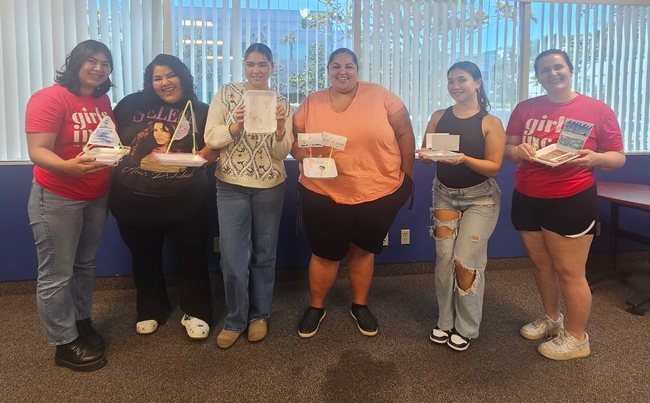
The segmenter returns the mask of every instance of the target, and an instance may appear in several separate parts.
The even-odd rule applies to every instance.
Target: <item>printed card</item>
[[[323,133],[298,133],[298,143],[299,147],[303,148],[310,147],[323,147]]]
[[[323,145],[332,147],[339,150],[344,150],[347,141],[347,137],[342,136],[326,132],[323,132]]]

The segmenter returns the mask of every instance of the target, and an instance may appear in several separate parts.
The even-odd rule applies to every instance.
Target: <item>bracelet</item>
[[[277,131],[276,129],[275,133],[275,137],[276,141],[283,141],[278,137],[280,136],[278,132]],[[284,132],[282,135],[284,137],[285,134],[286,136],[286,128]]]

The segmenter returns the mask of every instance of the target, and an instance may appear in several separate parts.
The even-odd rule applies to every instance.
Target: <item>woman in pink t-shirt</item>
[[[598,211],[598,201],[593,168],[606,171],[620,168],[625,162],[620,129],[613,111],[601,102],[574,92],[569,85],[574,68],[566,52],[552,49],[543,52],[536,58],[534,67],[537,78],[546,91],[547,95],[520,102],[513,112],[506,131],[507,137],[505,156],[509,161],[518,164],[512,203],[512,222],[520,234],[534,266],[535,278],[546,316],[522,327],[520,332],[523,337],[534,340],[552,336],[558,336],[540,345],[537,350],[548,358],[559,361],[590,356],[589,338],[585,331],[591,307],[591,294],[585,275],[585,265],[595,229]],[[594,124],[582,148],[578,153],[580,157],[553,168],[533,160],[537,148],[557,143],[567,118]],[[560,307],[560,296],[564,297],[567,314],[567,325],[565,331]]]
[[[312,252],[309,270],[311,301],[299,324],[299,337],[307,338],[315,335],[321,321],[325,316],[324,300],[336,277],[340,259],[346,258],[353,294],[351,312],[361,333],[367,336],[377,335],[378,323],[366,305],[374,267],[374,254],[381,252],[384,238],[397,213],[411,193],[414,159],[414,135],[408,112],[402,101],[394,94],[377,84],[357,81],[358,64],[356,55],[350,49],[342,48],[331,53],[328,64],[330,87],[310,94],[301,104],[294,116],[294,133],[317,133],[327,132],[347,138],[344,150],[327,147],[312,148],[312,155],[331,155],[339,174],[333,179],[311,179],[305,176],[302,162],[299,189],[302,203],[302,216]],[[293,157],[301,162],[310,155],[309,149],[301,148],[295,140],[291,151]]]
[[[110,101],[106,94],[112,86],[109,76],[114,65],[110,50],[102,43],[92,40],[87,40],[77,45],[69,54],[62,70],[57,72],[56,84],[35,93],[28,102],[25,127],[29,154],[34,166],[34,178],[28,202],[28,211],[38,257],[37,302],[39,315],[49,343],[56,346],[55,364],[77,371],[94,371],[106,365],[104,340],[93,328],[91,318],[95,272],[95,256],[99,248],[108,211],[107,203],[111,169],[104,164],[93,164],[95,158],[83,155],[82,150],[92,132],[104,116],[113,116]]]

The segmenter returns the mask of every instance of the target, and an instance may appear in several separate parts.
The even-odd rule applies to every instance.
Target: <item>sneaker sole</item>
[[[372,332],[369,332],[364,330],[359,326],[358,321],[354,314],[350,311],[351,316],[355,319],[355,323],[356,323],[359,330],[363,335],[371,337],[375,336],[378,332],[378,329]]]
[[[437,344],[443,345],[441,344],[447,344],[449,337],[448,337],[444,339],[437,339],[431,334],[430,333],[429,339],[433,342]]]
[[[314,336],[317,332],[319,330],[320,324],[325,317],[326,315],[326,311],[325,311],[320,319],[316,328],[313,332],[309,333],[301,333],[299,329],[298,334],[301,338],[309,338]]]
[[[546,334],[540,334],[542,335],[537,334],[527,333],[521,329],[520,330],[520,335],[525,338],[529,340],[538,340],[542,339],[546,337]],[[548,335],[552,338],[557,336],[559,332],[559,329],[557,332],[551,333]]]
[[[448,342],[447,341],[447,345],[452,349],[459,352],[462,352],[467,350],[469,346],[469,343],[461,347],[458,347]]]
[[[575,352],[570,355],[558,355],[548,352],[542,350],[538,348],[538,352],[545,357],[552,360],[561,361],[574,359],[579,358],[585,358],[590,356],[590,350],[582,350]]]
[[[108,360],[104,357],[95,361],[83,364],[74,364],[67,361],[63,360],[58,357],[55,357],[55,365],[67,368],[77,372],[89,372],[94,371],[100,369],[106,365]]]

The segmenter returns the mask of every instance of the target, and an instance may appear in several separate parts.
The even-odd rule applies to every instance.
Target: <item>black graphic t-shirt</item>
[[[132,147],[130,154],[124,157],[113,171],[113,178],[133,192],[139,194],[151,196],[165,196],[177,194],[200,181],[205,173],[205,167],[196,168],[172,165],[161,165],[153,156],[154,152],[185,153],[191,153],[193,148],[192,132],[195,131],[197,151],[204,147],[204,131],[209,105],[198,101],[192,102],[196,127],[193,127],[190,109],[186,110],[185,117],[190,124],[189,130],[185,136],[170,143],[180,119],[181,115],[187,104],[187,99],[174,104],[169,104],[159,99],[154,102],[147,102],[140,91],[122,98],[113,111],[118,127],[118,132],[122,144]]]

